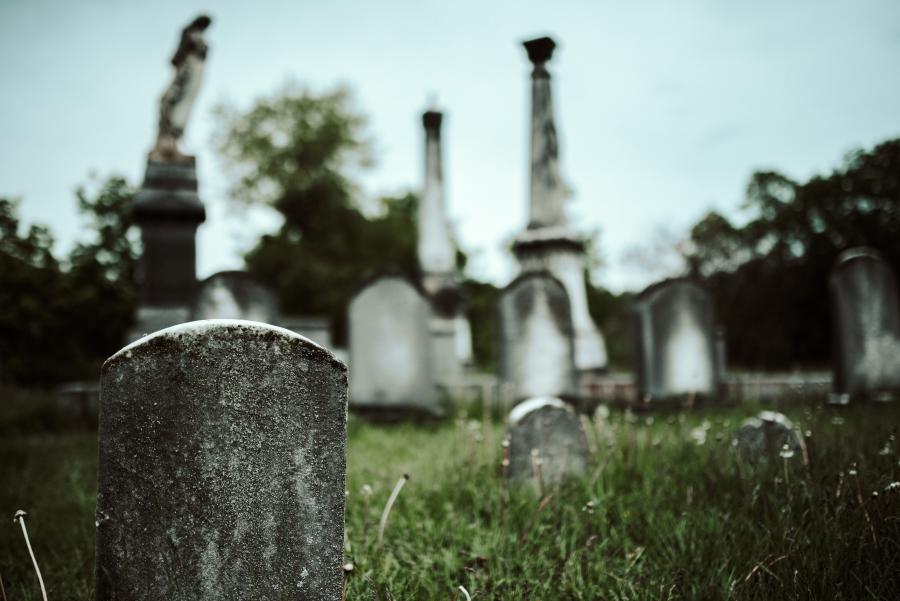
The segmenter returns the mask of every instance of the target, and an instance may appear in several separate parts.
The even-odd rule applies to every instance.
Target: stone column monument
[[[588,311],[584,274],[584,241],[568,224],[564,208],[567,192],[559,172],[559,149],[553,113],[550,75],[546,67],[556,45],[550,37],[543,37],[523,43],[533,66],[532,77],[532,100],[529,222],[526,230],[514,240],[513,249],[524,273],[548,270],[563,283],[569,296],[575,339],[575,364],[579,372],[601,371],[607,367],[607,354],[604,340]]]
[[[425,132],[425,175],[423,192],[417,215],[418,236],[417,249],[419,261],[423,274],[423,287],[430,296],[436,294],[444,287],[456,285],[456,248],[445,212],[441,143],[441,127],[443,116],[440,112],[429,110],[423,114],[422,120]]]
[[[205,219],[205,210],[199,198],[194,157],[180,152],[179,142],[182,137],[201,82],[207,51],[203,33],[212,21],[208,16],[200,15],[182,31],[178,47],[171,61],[175,70],[174,79],[161,98],[157,141],[149,155],[144,181],[134,200],[131,213],[141,232],[144,250],[139,265],[140,301],[136,323],[129,337],[133,340],[146,333],[189,320],[196,286],[196,229]]]
[[[431,301],[432,309],[429,327],[432,343],[432,356],[434,363],[434,372],[438,385],[452,387],[461,381],[464,364],[471,361],[471,335],[468,322],[465,317],[456,264],[456,247],[446,213],[442,161],[441,134],[442,112],[430,110],[423,114],[422,120],[425,132],[425,153],[424,186],[417,216],[418,237],[417,251],[422,274],[422,287]]]

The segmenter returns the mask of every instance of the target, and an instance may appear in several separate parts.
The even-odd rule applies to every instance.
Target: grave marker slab
[[[429,303],[416,287],[400,276],[383,276],[366,285],[351,300],[349,311],[350,362],[352,366],[350,381],[350,401],[353,408],[380,413],[384,415],[412,411],[434,414],[441,413],[433,372],[432,347],[429,325],[431,310]]]
[[[713,397],[718,394],[721,380],[720,349],[711,297],[703,288],[687,280],[677,279],[654,284],[641,293],[635,305],[635,318],[638,395],[641,400],[659,400],[685,395],[703,395]]]
[[[780,461],[784,459],[796,459],[806,463],[807,456],[805,443],[793,424],[787,417],[780,413],[766,410],[761,412],[756,416],[744,420],[738,430],[735,438],[739,452],[744,459],[753,462]]]
[[[502,291],[498,302],[499,346],[499,372],[501,380],[513,385],[514,403],[535,397],[557,397],[569,400],[578,398],[577,390],[571,314],[566,289],[557,279],[545,272],[535,272],[521,275]]]
[[[832,402],[844,404],[854,399],[879,399],[900,392],[900,302],[896,277],[888,263],[875,251],[863,247],[843,252],[837,261],[830,280],[834,334],[833,368],[834,372],[834,392]]]
[[[194,319],[239,319],[262,322],[271,324],[279,320],[278,304],[274,294],[267,288],[258,282],[250,273],[242,271],[225,271],[214,274],[200,283],[195,303]]]
[[[341,599],[343,579],[341,565],[343,560],[347,369],[325,349],[287,330],[250,321],[212,320],[184,324],[156,332],[120,350],[103,365],[101,384],[96,569],[97,600],[167,600],[276,599]]]
[[[509,457],[508,476],[513,482],[530,483],[540,493],[546,488],[557,486],[569,477],[576,477],[585,474],[590,455],[587,438],[580,419],[573,409],[561,399],[549,397],[531,398],[516,406],[510,413],[507,435],[509,442]]]

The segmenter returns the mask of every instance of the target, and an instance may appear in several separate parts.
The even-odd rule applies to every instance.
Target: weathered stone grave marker
[[[208,320],[174,326],[136,341],[108,359],[102,369],[99,438],[99,481],[97,507],[97,600],[167,600],[276,599],[340,599],[342,591],[347,381],[346,368],[325,349],[285,329],[248,321]]]
[[[654,284],[642,292],[635,304],[637,355],[638,399],[651,401],[685,396],[691,399],[696,395],[714,397],[719,393],[722,367],[718,362],[722,354],[718,349],[714,312],[710,296],[703,288],[687,280],[677,279]]]
[[[508,477],[515,482],[530,483],[538,493],[543,493],[545,489],[557,486],[568,477],[585,474],[590,454],[587,439],[580,419],[573,409],[566,403],[555,397],[540,397],[530,399],[518,405],[510,412],[508,429],[509,451]]]
[[[766,462],[772,460],[776,461],[793,459],[808,463],[808,457],[804,441],[792,422],[781,413],[766,410],[761,412],[756,416],[745,419],[738,430],[735,438],[737,449],[743,458],[752,462]]]
[[[195,301],[194,319],[242,319],[272,324],[279,320],[278,304],[274,294],[267,288],[258,282],[250,273],[243,271],[225,271],[214,274],[200,283]]]
[[[499,373],[501,381],[513,384],[514,404],[533,397],[558,397],[571,401],[578,397],[573,342],[573,331],[568,296],[562,283],[548,273],[532,272],[518,277],[501,292],[498,304],[499,344]]]
[[[845,404],[854,399],[880,399],[900,392],[900,302],[896,277],[888,263],[874,250],[856,247],[841,254],[833,270],[830,283],[834,332],[834,370],[832,403]]]
[[[440,414],[441,410],[433,375],[432,346],[429,330],[431,310],[427,299],[402,276],[383,276],[363,287],[351,301],[349,311],[350,362],[352,366],[350,381],[350,401],[353,408],[387,418],[394,418],[411,411],[427,414]]]

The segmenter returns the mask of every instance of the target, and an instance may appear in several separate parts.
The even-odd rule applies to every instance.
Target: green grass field
[[[438,425],[377,426],[351,419],[349,434],[347,521],[347,599],[466,599],[460,585],[475,599],[900,599],[900,486],[899,443],[900,404],[833,408],[797,403],[779,408],[810,433],[810,467],[785,467],[781,461],[754,467],[738,461],[730,441],[740,421],[760,408],[755,406],[635,415],[616,411],[591,433],[597,449],[590,475],[540,499],[526,490],[507,489],[499,467],[503,424],[457,418]],[[8,601],[41,599],[19,526],[11,520],[16,509],[28,510],[28,528],[51,600],[92,599],[96,433],[53,415],[44,396],[6,389],[0,408],[0,570]],[[376,542],[379,516],[392,489],[403,473],[411,475],[391,512],[381,548]]]

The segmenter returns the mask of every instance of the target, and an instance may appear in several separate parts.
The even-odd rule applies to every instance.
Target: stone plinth
[[[205,219],[205,210],[199,199],[195,165],[193,157],[178,161],[167,161],[148,160],[144,182],[135,197],[131,209],[134,220],[141,231],[143,249],[138,268],[138,275],[140,294],[138,315],[128,339],[133,340],[145,333],[187,321],[191,312],[197,285],[196,276],[196,229]]]
[[[132,214],[136,224],[141,230],[143,245],[143,253],[139,264],[141,284],[141,304],[147,306],[191,306],[196,285],[196,263],[195,236],[197,226],[205,220],[205,211],[197,192],[198,187],[194,162],[162,162],[150,160],[147,165],[145,179],[132,204]]]
[[[574,336],[574,357],[576,368],[580,372],[603,372],[608,365],[608,356],[604,338],[589,313],[585,280],[583,242],[574,233],[563,228],[545,228],[538,230],[528,230],[514,240],[513,251],[524,273],[549,272],[563,284],[569,297]]]
[[[97,505],[97,600],[128,600],[327,599],[341,599],[344,522],[347,369],[325,349],[287,330],[254,322],[213,320],[183,324],[152,334],[122,349],[105,363],[102,370],[99,439],[99,481]]]

